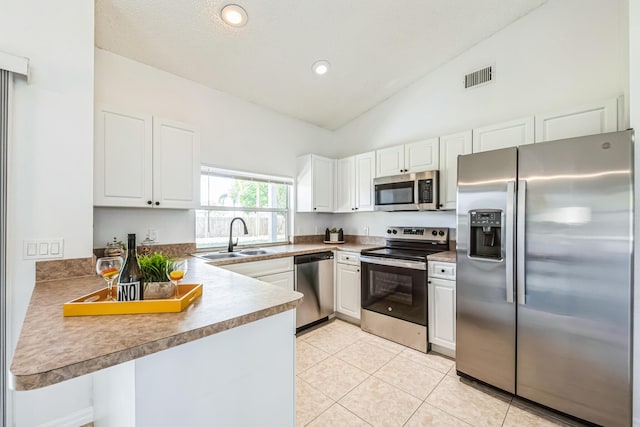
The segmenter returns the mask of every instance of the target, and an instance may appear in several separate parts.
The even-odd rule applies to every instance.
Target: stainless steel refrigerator
[[[519,396],[590,422],[608,426],[631,426],[632,390],[633,212],[633,130],[528,145],[462,156],[458,159],[457,258],[457,324],[456,363],[459,372]]]

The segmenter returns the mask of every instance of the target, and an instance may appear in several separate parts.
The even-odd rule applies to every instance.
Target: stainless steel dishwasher
[[[333,252],[324,252],[305,255],[294,256],[295,270],[295,290],[302,293],[304,296],[302,302],[297,306],[296,315],[296,328],[302,328],[329,316],[334,313],[334,273]]]

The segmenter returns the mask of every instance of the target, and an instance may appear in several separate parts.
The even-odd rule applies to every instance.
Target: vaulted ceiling
[[[212,0],[96,0],[96,46],[225,92],[293,117],[330,129],[338,128],[446,62],[543,4],[548,0],[232,0],[248,11],[248,22],[244,27],[236,28],[227,25],[220,19],[220,10],[230,1]],[[330,62],[330,71],[322,77],[312,73],[312,65],[317,59]]]

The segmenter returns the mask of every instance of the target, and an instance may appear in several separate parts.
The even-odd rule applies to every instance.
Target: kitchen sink
[[[223,260],[231,258],[244,257],[260,255],[267,254],[271,252],[261,248],[254,248],[252,249],[247,249],[236,252],[221,252],[199,253],[194,254],[194,256],[211,261]]]
[[[242,254],[238,252],[218,252],[216,253],[212,253],[194,254],[195,256],[211,261],[220,260],[239,257],[247,256],[249,254]]]
[[[258,255],[267,254],[270,252],[264,249],[246,249],[240,251],[239,254],[246,255]]]

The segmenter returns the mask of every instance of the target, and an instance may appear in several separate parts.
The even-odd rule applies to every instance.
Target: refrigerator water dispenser
[[[493,260],[502,260],[501,245],[501,222],[502,210],[474,210],[469,212],[469,222],[470,226],[469,239],[469,256],[473,258],[481,258]]]

